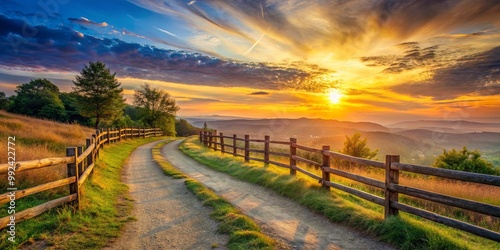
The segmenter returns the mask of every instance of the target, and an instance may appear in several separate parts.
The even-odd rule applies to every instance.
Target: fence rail
[[[494,205],[436,193],[422,189],[401,185],[399,179],[400,172],[416,173],[422,175],[439,177],[467,182],[500,187],[500,176],[496,176],[444,169],[440,169],[432,167],[401,163],[398,155],[387,155],[384,162],[355,157],[331,151],[329,146],[324,146],[319,149],[298,144],[296,138],[290,138],[290,141],[272,141],[268,135],[263,139],[250,139],[249,135],[245,135],[244,138],[238,138],[236,134],[232,136],[224,136],[223,133],[217,134],[217,131],[200,131],[199,140],[206,146],[237,157],[242,157],[247,161],[253,160],[289,169],[292,176],[299,172],[320,182],[325,189],[333,188],[338,189],[384,207],[384,217],[396,216],[402,211],[492,240],[500,242],[500,233],[472,224],[399,202],[399,194],[401,194],[474,212],[484,215],[500,218],[500,207]],[[351,163],[378,168],[385,172],[385,181],[380,181],[335,168],[330,167],[332,160],[343,160]],[[349,179],[373,187],[382,191],[384,195],[380,196],[338,183],[330,181],[330,174]],[[322,161],[318,162],[298,156],[297,149],[316,154],[321,154]],[[315,174],[298,166],[297,162],[302,162],[321,169],[321,176]],[[289,146],[288,153],[270,151],[270,144]],[[289,158],[289,164],[269,160],[269,154]],[[264,144],[263,150],[250,148],[250,142]],[[261,158],[249,155],[257,152]],[[232,140],[232,144],[228,144],[228,139]],[[232,151],[227,151],[228,146]]]
[[[48,158],[35,160],[16,162],[15,165],[7,164],[0,164],[0,174],[6,174],[11,170],[18,172],[31,170],[67,164],[67,168],[68,174],[66,178],[42,184],[21,190],[14,190],[16,199],[18,199],[44,191],[64,186],[69,186],[70,195],[46,202],[42,204],[16,213],[15,219],[16,223],[32,218],[49,210],[67,203],[72,203],[78,210],[81,196],[79,188],[92,173],[95,161],[99,155],[99,151],[104,145],[125,139],[134,138],[144,138],[154,136],[163,135],[162,129],[156,128],[120,128],[114,129],[109,128],[95,131],[97,132],[85,141],[85,152],[82,146],[66,148],[66,157]],[[0,195],[0,206],[10,202],[10,191]],[[0,229],[7,227],[11,220],[10,215],[0,219]]]

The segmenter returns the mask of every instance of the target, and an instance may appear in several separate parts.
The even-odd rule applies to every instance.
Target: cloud
[[[258,92],[253,92],[248,95],[269,95],[270,93],[269,92],[261,91],[256,91]]]
[[[431,46],[424,48],[420,48],[419,42],[406,42],[397,45],[396,47],[403,51],[403,55],[397,56],[398,55],[361,57],[360,60],[368,66],[383,66],[387,67],[383,71],[383,73],[400,73],[404,71],[411,70],[423,67],[429,65],[433,64],[440,59],[436,56],[439,46],[437,45]],[[440,53],[444,54],[444,51],[438,51]]]
[[[80,24],[85,25],[92,25],[94,26],[105,27],[109,25],[105,22],[102,22],[100,23],[92,21],[84,17],[79,17],[81,18],[68,18],[69,21]]]
[[[161,14],[178,17],[191,25],[194,29],[203,31],[209,34],[224,37],[232,36],[242,38],[251,44],[238,41],[242,52],[247,51],[263,33],[267,33],[260,45],[269,47],[275,46],[277,51],[287,51],[301,57],[306,57],[331,52],[335,57],[344,58],[363,52],[384,39],[390,38],[400,41],[418,38],[429,38],[461,28],[488,23],[499,25],[500,2],[496,0],[472,1],[466,0],[446,1],[424,0],[376,0],[328,1],[312,0],[268,1],[262,0],[248,1],[221,0],[220,1],[188,2],[179,0],[163,1],[129,0],[134,4]],[[227,43],[236,44],[235,39],[230,39]]]
[[[406,83],[392,87],[392,91],[415,96],[427,96],[431,97],[435,100],[448,100],[465,95],[489,96],[500,94],[500,72],[499,68],[500,62],[500,45],[490,50],[472,55],[464,56],[458,59],[456,64],[448,67],[445,67],[432,71],[432,78],[427,80],[413,83]]]
[[[289,65],[258,63],[250,63],[214,57],[192,52],[162,49],[151,46],[125,42],[119,39],[99,38],[87,35],[83,37],[72,30],[63,26],[55,29],[42,26],[29,26],[23,28],[24,22],[17,19],[13,19],[0,15],[0,44],[3,48],[0,52],[2,59],[0,63],[5,67],[47,71],[74,71],[79,72],[87,62],[101,60],[121,77],[126,77],[177,82],[188,84],[227,87],[248,87],[262,89],[295,89],[309,91],[315,91],[325,88],[325,83],[320,83],[315,80],[319,75],[331,72],[318,66],[301,63],[293,63]],[[30,34],[23,32],[25,28],[37,31]],[[132,35],[130,31],[124,33]]]
[[[168,31],[160,28],[155,28],[158,30],[162,32],[172,36],[177,37],[177,35],[175,35],[175,34]]]

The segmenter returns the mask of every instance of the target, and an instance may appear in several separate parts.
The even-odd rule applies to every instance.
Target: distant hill
[[[486,123],[474,122],[463,120],[418,120],[416,121],[408,121],[387,125],[388,129],[389,128],[398,130],[423,129],[446,132],[496,132],[500,132],[500,123]]]
[[[436,156],[442,153],[443,149],[460,149],[464,146],[471,150],[479,149],[486,158],[497,166],[500,166],[500,123],[485,123],[465,121],[454,121],[432,120],[410,121],[397,123],[386,126],[371,122],[355,122],[332,120],[302,118],[298,119],[286,119],[282,118],[270,119],[229,119],[232,117],[224,117],[220,119],[213,117],[200,118],[195,125],[202,127],[205,121],[209,127],[229,135],[236,134],[240,137],[248,133],[252,138],[262,138],[266,135],[270,135],[272,140],[280,140],[287,141],[292,137],[298,139],[298,143],[319,148],[323,145],[328,145],[335,151],[342,149],[345,137],[360,131],[363,138],[367,138],[368,146],[372,149],[379,149],[378,160],[383,160],[385,154],[395,154],[400,155],[402,161],[416,164],[429,165],[433,163]]]
[[[433,154],[431,148],[427,147],[416,140],[400,135],[388,132],[361,132],[363,138],[366,138],[368,143],[367,146],[371,148],[372,150],[379,149],[378,160],[383,161],[385,156],[391,154],[396,155],[400,155],[402,161],[407,162],[415,163],[419,162],[429,154],[433,157]],[[343,148],[343,144],[346,138],[345,136],[332,136],[328,137],[325,137],[312,141],[311,145],[318,147],[322,145],[330,145],[331,149],[337,151],[341,150]]]
[[[233,116],[232,116],[231,116],[209,115],[211,116],[203,116],[183,117],[179,117],[186,120],[194,126],[202,128],[205,121],[206,122],[214,121],[229,120],[233,120],[242,119],[249,120],[253,120],[253,118],[249,118]]]
[[[251,120],[243,119],[229,120],[207,121],[207,126],[229,134],[235,133],[240,135],[247,134],[259,136],[270,135],[279,138],[286,138],[295,137],[301,139],[312,139],[327,136],[351,134],[358,131],[379,131],[388,132],[389,129],[377,123],[365,122],[354,122],[331,120],[302,118],[298,119],[288,119],[279,118],[275,119],[265,119]]]

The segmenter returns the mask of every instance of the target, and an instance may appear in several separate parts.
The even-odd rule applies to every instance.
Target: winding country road
[[[211,209],[202,205],[198,199],[187,190],[183,179],[173,179],[165,175],[152,158],[152,149],[159,141],[140,146],[131,155],[125,167],[123,181],[130,187],[130,194],[134,201],[133,216],[138,220],[128,223],[123,234],[112,246],[104,249],[121,249],[125,250],[134,249],[212,249],[216,246],[220,249],[224,249],[228,237],[216,233],[217,225],[209,216]]]
[[[251,217],[261,225],[266,233],[270,233],[274,237],[278,237],[296,249],[392,249],[392,247],[369,238],[347,227],[329,222],[326,217],[313,213],[306,208],[263,187],[236,179],[226,174],[211,169],[197,162],[183,154],[178,148],[182,140],[177,140],[164,146],[161,151],[163,156],[175,167],[186,174],[202,183],[242,210],[245,214]]]

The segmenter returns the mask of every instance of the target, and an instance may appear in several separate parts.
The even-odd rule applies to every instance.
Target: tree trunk
[[[98,115],[96,118],[95,129],[98,129],[99,128],[100,118]]]

